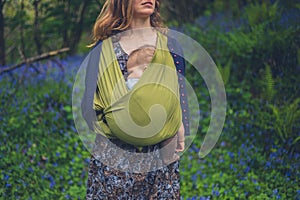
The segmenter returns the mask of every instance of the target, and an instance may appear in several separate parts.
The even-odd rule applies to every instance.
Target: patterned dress
[[[89,166],[87,189],[86,199],[89,200],[107,199],[112,200],[147,200],[154,199],[165,200],[180,199],[180,185],[179,162],[178,160],[166,166],[163,165],[160,156],[160,144],[145,147],[139,149],[118,139],[111,139],[107,142],[109,140],[98,134],[95,143]],[[113,45],[115,53],[125,80],[127,80],[127,76],[128,76],[126,64],[129,56],[123,51],[118,41],[113,39]],[[142,153],[148,153],[148,156],[135,158],[138,162],[133,170],[129,164],[130,156],[131,152],[135,152],[142,155]],[[145,172],[134,172],[137,171],[142,171],[141,169],[145,170]]]

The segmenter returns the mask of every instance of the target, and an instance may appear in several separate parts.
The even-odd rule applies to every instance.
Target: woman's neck
[[[144,28],[148,28],[151,27],[150,18],[150,17],[146,18],[133,18],[132,23],[131,21],[130,29]]]

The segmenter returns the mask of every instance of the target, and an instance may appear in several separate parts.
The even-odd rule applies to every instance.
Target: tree
[[[4,28],[5,22],[3,12],[4,5],[6,1],[7,0],[0,0],[0,65],[2,65],[2,66],[6,64],[5,49],[5,45],[4,32]]]
[[[42,54],[42,53],[51,51],[66,47],[70,48],[69,54],[73,54],[76,53],[81,40],[82,34],[91,33],[93,23],[94,23],[103,5],[103,0],[33,0],[0,0],[0,42],[1,46],[0,51],[0,65],[19,62],[25,58],[23,57],[30,57]],[[92,41],[85,41],[86,45]],[[5,8],[2,7],[6,1]],[[4,24],[4,17],[5,19],[5,27]]]
[[[87,0],[81,1],[79,5],[75,5],[73,9],[72,8],[70,4],[70,0],[68,0],[66,5],[67,9],[65,14],[72,16],[70,26],[64,26],[69,29],[64,29],[64,42],[63,47],[69,47],[72,53],[76,52],[79,41],[80,41],[83,30],[83,23],[85,15],[85,11],[88,5],[91,1]]]
[[[164,0],[163,2],[162,0],[162,13],[164,17],[167,21],[177,21],[179,25],[180,25],[187,22],[192,23],[195,19],[201,15],[212,2],[211,0],[201,0],[203,1],[195,0],[184,1],[180,0],[171,0],[173,1],[168,0]]]
[[[103,4],[99,1],[81,0],[58,0],[56,1],[50,1],[44,4],[46,8],[45,13],[45,21],[41,28],[42,32],[46,35],[50,32],[59,38],[60,43],[61,47],[70,47],[70,53],[74,54],[76,51],[82,35],[84,31],[91,31],[92,22],[94,22]]]
[[[35,16],[34,14],[34,31],[33,29],[34,40],[38,54],[41,54],[42,52],[41,36],[39,24],[39,4],[40,0],[34,0],[33,3]]]

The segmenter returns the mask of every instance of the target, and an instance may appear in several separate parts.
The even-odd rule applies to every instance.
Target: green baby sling
[[[151,62],[143,73],[140,79],[131,90],[128,90],[113,48],[111,38],[104,40],[102,44],[102,50],[100,54],[99,69],[97,81],[97,88],[94,97],[94,103],[93,107],[99,114],[94,125],[94,130],[98,133],[110,138],[118,138],[123,141],[138,147],[153,145],[158,143],[175,135],[181,124],[182,119],[177,72],[173,59],[167,47],[167,37],[160,33],[157,33],[157,44],[155,52]]]

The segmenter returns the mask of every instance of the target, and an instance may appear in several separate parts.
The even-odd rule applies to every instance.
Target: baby
[[[146,45],[145,45],[131,52],[128,59],[127,64],[128,77],[127,78],[126,84],[129,90],[131,90],[141,77],[143,73],[147,68],[153,57],[154,56],[155,48],[154,46]],[[182,122],[181,125],[175,136],[172,137],[164,141],[160,144],[160,149],[161,157],[163,161],[165,164],[169,164],[179,159],[179,155],[176,153],[181,152],[184,150],[184,131],[185,133],[184,127]],[[169,147],[163,149],[167,144],[168,146]]]
[[[155,50],[155,46],[145,45],[135,50],[130,53],[129,58],[127,64],[128,77],[127,78],[126,84],[129,90],[131,90],[135,84],[136,84],[142,75],[145,70],[146,70],[148,66],[147,66],[151,61],[153,57]]]

